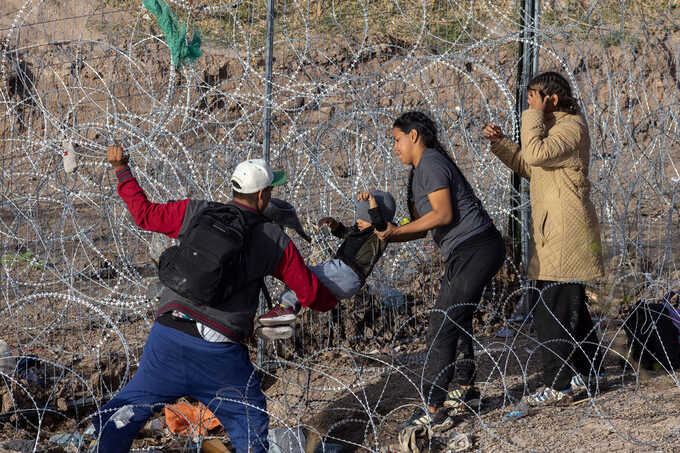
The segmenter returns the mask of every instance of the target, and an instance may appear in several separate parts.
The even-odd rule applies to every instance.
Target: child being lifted
[[[364,191],[358,194],[357,221],[350,229],[331,217],[324,217],[317,222],[319,226],[328,226],[333,235],[344,240],[332,259],[309,268],[338,300],[350,298],[358,293],[389,243],[378,238],[374,231],[384,231],[387,222],[391,222],[395,212],[395,200],[390,193],[378,191]],[[268,312],[260,316],[258,332],[264,337],[270,339],[284,339],[293,336],[293,328],[300,305],[293,291],[287,288],[278,296],[279,304]]]

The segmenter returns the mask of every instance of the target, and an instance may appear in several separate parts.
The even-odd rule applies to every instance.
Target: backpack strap
[[[260,214],[259,216],[249,222],[246,222],[248,235],[247,242],[251,242],[251,232],[253,227],[262,223],[266,223],[272,221],[264,216]],[[264,276],[260,278],[260,282],[259,286],[261,291],[264,296],[268,309],[273,308],[273,303],[272,299],[265,282],[265,278]]]

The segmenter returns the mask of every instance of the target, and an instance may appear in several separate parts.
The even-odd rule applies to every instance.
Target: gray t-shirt
[[[485,231],[493,225],[492,220],[482,206],[480,200],[476,197],[472,188],[455,164],[440,153],[433,149],[426,149],[414,171],[414,176],[412,188],[414,202],[418,215],[422,216],[432,210],[428,194],[444,188],[449,188],[451,197],[453,218],[450,224],[438,227],[431,230],[433,239],[440,249],[443,256],[448,258],[457,245],[469,238]]]

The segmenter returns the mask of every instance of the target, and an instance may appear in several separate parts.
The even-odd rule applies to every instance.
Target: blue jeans
[[[331,293],[337,300],[347,299],[353,297],[360,289],[362,285],[361,279],[357,275],[349,266],[339,259],[333,259],[309,268],[319,280]],[[295,309],[299,310],[299,302],[294,292],[287,288],[279,296],[280,303]]]
[[[129,451],[132,441],[154,411],[162,409],[165,404],[187,395],[199,400],[213,412],[226,430],[237,453],[257,452],[262,453],[269,451],[267,438],[269,418],[266,409],[266,399],[260,387],[258,376],[243,345],[234,343],[211,343],[157,323],[152,329],[145,345],[139,368],[129,383],[93,419],[94,427],[101,433],[97,451],[104,453]],[[118,409],[129,405],[134,413],[125,426],[118,428],[111,418]]]

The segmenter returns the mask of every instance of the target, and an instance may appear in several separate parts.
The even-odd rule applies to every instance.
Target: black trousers
[[[534,321],[542,358],[544,385],[560,391],[570,386],[571,377],[577,372],[587,377],[599,368],[598,357],[598,348],[599,340],[591,317],[586,305],[585,285],[577,283],[568,283],[548,281],[537,281],[538,292],[534,311]]]
[[[423,389],[425,398],[431,407],[442,407],[450,383],[455,375],[457,383],[463,385],[472,385],[475,377],[475,365],[472,332],[472,323],[474,311],[481,298],[483,290],[503,264],[505,257],[505,246],[502,237],[494,226],[488,230],[467,240],[458,246],[447,260],[445,273],[441,280],[441,287],[435,307],[431,314],[427,334],[428,353],[424,371]],[[462,359],[456,362],[459,341]]]

